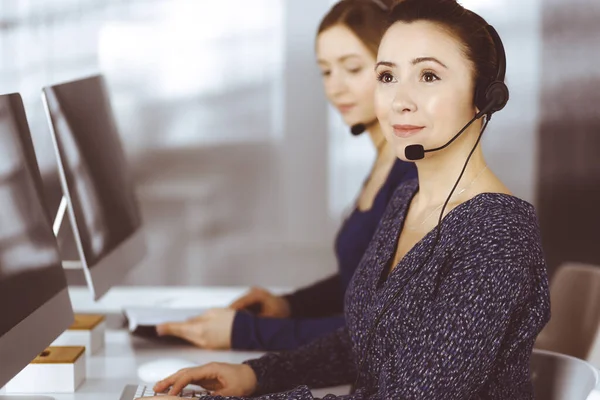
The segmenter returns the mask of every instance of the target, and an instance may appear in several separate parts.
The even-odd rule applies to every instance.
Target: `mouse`
[[[184,359],[166,358],[164,359],[159,359],[141,364],[137,370],[138,378],[145,383],[155,383],[171,375],[184,368],[196,367],[198,364],[192,362]]]

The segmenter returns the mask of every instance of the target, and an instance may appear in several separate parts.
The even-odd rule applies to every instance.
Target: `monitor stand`
[[[58,241],[58,236],[61,228],[68,205],[68,202],[65,196],[63,195],[56,214],[53,224],[53,232]],[[68,270],[71,269],[82,270],[83,268],[82,262],[79,260],[63,260],[62,263],[63,268]]]
[[[57,236],[60,230],[64,217],[66,210],[68,205],[66,197],[63,195],[56,214],[53,224],[53,231],[55,236]]]

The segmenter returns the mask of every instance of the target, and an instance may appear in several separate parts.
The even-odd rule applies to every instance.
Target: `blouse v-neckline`
[[[388,281],[396,275],[402,273],[397,271],[401,271],[407,273],[420,266],[422,262],[417,265],[407,264],[425,245],[429,246],[437,234],[438,226],[437,224],[429,231],[416,243],[415,243],[397,263],[393,265],[395,255],[399,239],[404,227],[409,206],[414,198],[419,188],[418,181],[416,180],[411,183],[407,183],[405,190],[410,191],[409,199],[402,206],[398,208],[393,217],[394,222],[390,229],[389,235],[385,235],[394,238],[394,241],[389,241],[382,246],[383,253],[378,266],[378,274],[379,278],[375,284],[376,290],[380,291],[387,287]],[[451,223],[455,215],[460,215],[459,211],[465,208],[470,207],[488,195],[499,195],[514,198],[512,195],[501,193],[484,192],[478,194],[453,208],[443,217],[441,229],[443,230],[445,224]],[[432,251],[435,249],[427,249],[425,246],[425,250]]]

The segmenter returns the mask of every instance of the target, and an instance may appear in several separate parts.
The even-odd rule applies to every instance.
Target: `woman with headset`
[[[405,0],[391,10],[391,24],[381,41],[376,66],[376,113],[386,137],[399,158],[415,161],[419,179],[400,185],[391,199],[379,227],[347,290],[345,311],[347,326],[296,351],[266,355],[239,365],[215,363],[180,371],[157,384],[155,390],[175,393],[192,381],[219,395],[254,396],[259,399],[313,399],[309,387],[325,387],[355,382],[356,391],[341,400],[375,399],[533,399],[529,363],[535,338],[549,319],[549,297],[547,275],[534,206],[512,195],[486,164],[480,145],[481,134],[493,113],[503,108],[509,97],[504,82],[505,57],[502,44],[494,29],[478,16],[451,0]]]
[[[333,6],[320,23],[316,40],[316,58],[322,73],[324,89],[328,99],[338,110],[355,135],[367,131],[376,150],[376,157],[373,167],[360,192],[354,209],[341,226],[335,241],[335,250],[339,271],[329,278],[285,296],[277,296],[257,287],[232,304],[231,308],[210,310],[206,314],[183,323],[170,323],[157,326],[159,335],[175,335],[206,349],[285,350],[294,349],[344,326],[343,305],[344,293],[374,233],[394,189],[402,182],[416,177],[416,170],[413,164],[398,159],[383,134],[375,116],[373,99],[376,82],[372,77],[377,50],[383,33],[389,0],[343,0]],[[243,311],[256,308],[254,313]]]

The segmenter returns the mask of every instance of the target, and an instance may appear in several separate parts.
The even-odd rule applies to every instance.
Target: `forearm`
[[[340,276],[337,274],[312,285],[285,296],[290,305],[291,313],[291,317],[296,318],[314,318],[343,314],[343,299],[344,295],[341,282]]]
[[[309,319],[271,318],[265,318],[242,312],[238,312],[235,317],[232,329],[232,348],[239,350],[260,350],[275,351],[294,350],[317,339],[333,332],[345,325],[345,318],[341,316]]]
[[[277,392],[288,390],[300,385],[307,385],[311,387],[329,387],[352,383],[356,376],[356,369],[350,339],[344,327],[329,335],[319,339],[297,350],[277,354],[271,353],[257,359],[244,362],[253,369],[258,379],[258,394]]]

